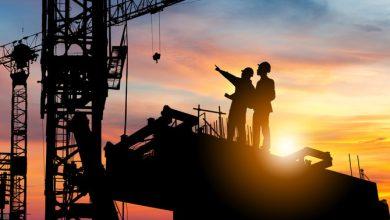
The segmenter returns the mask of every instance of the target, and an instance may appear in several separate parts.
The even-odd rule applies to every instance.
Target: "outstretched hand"
[[[215,66],[215,70],[219,72],[222,70],[216,65]]]

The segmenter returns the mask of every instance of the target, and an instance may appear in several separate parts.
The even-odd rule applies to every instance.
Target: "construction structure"
[[[36,53],[41,50],[42,91],[41,96],[41,117],[46,120],[45,218],[49,220],[56,219],[119,219],[114,200],[174,211],[174,220],[209,219],[330,219],[368,216],[372,219],[388,219],[387,205],[379,201],[375,183],[326,170],[333,163],[329,153],[307,148],[287,158],[281,158],[266,154],[258,149],[248,146],[252,142],[247,137],[247,145],[243,146],[235,142],[226,141],[221,110],[213,111],[197,108],[198,117],[166,107],[159,119],[148,119],[148,125],[131,135],[123,135],[117,144],[108,143],[106,148],[107,169],[102,164],[101,136],[103,115],[109,89],[118,90],[128,57],[127,32],[127,21],[151,13],[157,13],[184,0],[42,0],[42,32],[27,37],[2,47],[5,51],[0,59],[10,72],[13,83],[12,104],[11,152],[0,154],[0,201],[1,217],[8,202],[10,209],[10,219],[26,219],[27,121],[27,79],[30,73],[29,64],[37,58]],[[220,114],[216,123],[209,123],[206,118],[200,121],[202,114],[208,112]],[[320,159],[318,163],[307,163],[307,155]],[[323,206],[313,206],[311,200],[321,200]],[[115,33],[122,33],[119,41],[115,42]],[[334,194],[320,194],[321,191],[335,191]],[[152,58],[157,62],[160,55],[156,53]],[[243,189],[247,195],[242,195]]]
[[[389,212],[387,204],[379,200],[376,183],[328,170],[333,163],[329,152],[324,152],[309,148],[305,148],[286,157],[280,157],[270,154],[252,146],[228,141],[219,134],[214,134],[215,128],[208,123],[198,124],[198,117],[165,106],[158,119],[149,119],[146,126],[130,135],[121,136],[121,141],[115,144],[107,142],[106,149],[107,169],[106,178],[112,187],[112,199],[150,207],[173,211],[175,220],[218,219],[239,219],[243,220],[274,219],[282,220],[295,219],[319,220],[324,219],[356,219],[389,220]]]
[[[28,104],[27,93],[27,80],[30,74],[30,64],[37,59],[38,55],[34,45],[38,41],[37,37],[30,36],[19,41],[9,44],[1,46],[2,57],[0,59],[0,65],[2,65],[9,71],[12,82],[11,113],[11,139],[10,144],[11,148],[9,153],[1,153],[1,169],[2,174],[0,192],[0,199],[1,219],[8,218],[4,212],[6,205],[9,206],[8,214],[10,219],[26,219],[27,185],[27,129],[28,125],[27,120],[27,108]]]
[[[101,124],[105,102],[109,89],[118,90],[127,54],[127,21],[151,13],[157,13],[168,7],[184,0],[111,0],[107,1],[75,0],[42,0],[42,31],[1,47],[3,51],[0,61],[10,72],[13,80],[11,148],[11,153],[2,154],[2,165],[1,170],[7,172],[5,183],[4,201],[0,201],[4,205],[8,203],[5,197],[9,195],[10,217],[20,215],[20,219],[25,219],[26,211],[26,176],[25,172],[26,168],[27,120],[27,85],[26,81],[29,74],[29,63],[36,60],[36,52],[41,51],[42,88],[41,101],[41,117],[46,116],[46,136],[47,148],[46,152],[45,207],[45,219],[93,217],[93,204],[89,203],[90,199],[85,185],[83,175],[84,169],[79,155],[78,148],[68,127],[68,123],[75,113],[79,111],[91,116],[94,144],[99,155],[101,155]],[[122,29],[122,37],[117,46],[113,45],[112,28],[116,30]],[[31,55],[17,53],[25,49],[30,49]]]
[[[81,157],[79,146],[74,140],[68,125],[76,112],[81,112],[90,118],[92,132],[90,136],[92,140],[91,144],[96,156],[93,158],[95,163],[101,163],[101,127],[108,89],[119,89],[119,85],[122,74],[124,61],[127,57],[127,47],[125,39],[120,41],[118,46],[113,46],[111,27],[122,28],[122,40],[126,37],[127,21],[146,14],[159,12],[165,8],[183,0],[118,0],[114,1],[68,0],[43,0],[43,6],[41,67],[42,71],[42,97],[41,108],[42,116],[46,116],[46,139],[47,149],[46,153],[45,212],[46,219],[71,218],[99,218],[99,196],[93,197],[89,192],[84,172],[87,172]],[[111,200],[108,208],[112,213],[116,211]]]

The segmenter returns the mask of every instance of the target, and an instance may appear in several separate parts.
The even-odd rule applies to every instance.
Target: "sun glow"
[[[293,137],[284,137],[280,139],[276,142],[276,143],[272,148],[273,153],[274,153],[280,156],[285,156],[290,154],[298,150],[296,139]]]

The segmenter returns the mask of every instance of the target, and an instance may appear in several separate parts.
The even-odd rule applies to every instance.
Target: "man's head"
[[[265,61],[266,62],[263,62],[258,65],[257,74],[261,76],[266,76],[271,70],[271,65],[269,63]]]
[[[242,70],[242,72],[241,77],[244,79],[250,79],[254,74],[254,72],[252,68],[248,67]]]

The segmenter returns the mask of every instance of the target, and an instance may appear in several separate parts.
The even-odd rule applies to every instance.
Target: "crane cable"
[[[128,24],[127,20],[124,27],[125,35],[126,36],[124,36],[127,48],[126,64],[125,77],[125,100],[124,117],[124,121],[123,134],[126,135],[127,133],[127,122],[128,104],[128,84],[129,66],[128,45]],[[128,203],[122,202],[122,214],[121,216],[122,220],[124,220],[125,218],[125,206],[126,208],[126,214],[127,214],[127,204]],[[126,220],[127,219],[127,215],[126,215]]]
[[[151,34],[152,48],[153,60],[156,61],[157,64],[161,57],[161,12],[158,12],[158,50],[159,51],[155,52],[154,45],[154,27],[153,18],[153,14],[151,14],[151,21],[150,19],[151,25]]]
[[[150,19],[151,25],[151,36],[152,50],[152,55],[154,52],[154,35],[153,20],[153,14],[151,14],[150,17],[151,21]]]
[[[127,122],[128,104],[128,77],[129,63],[128,52],[127,50],[126,63],[126,67],[125,74],[126,74],[125,79],[125,101],[124,118],[124,123],[123,134],[126,135],[127,133]],[[128,51],[128,32],[127,21],[124,27],[125,29],[125,38],[127,49]]]
[[[159,32],[158,38],[159,42],[159,52],[161,55],[161,14],[162,13],[158,12],[159,24],[158,22],[159,28],[158,26],[159,30],[158,28]]]
[[[158,52],[161,53],[161,12],[158,12],[158,47],[159,45],[158,49]],[[152,53],[156,52],[154,50],[154,27],[153,18],[153,14],[151,14],[151,33],[152,49]]]

